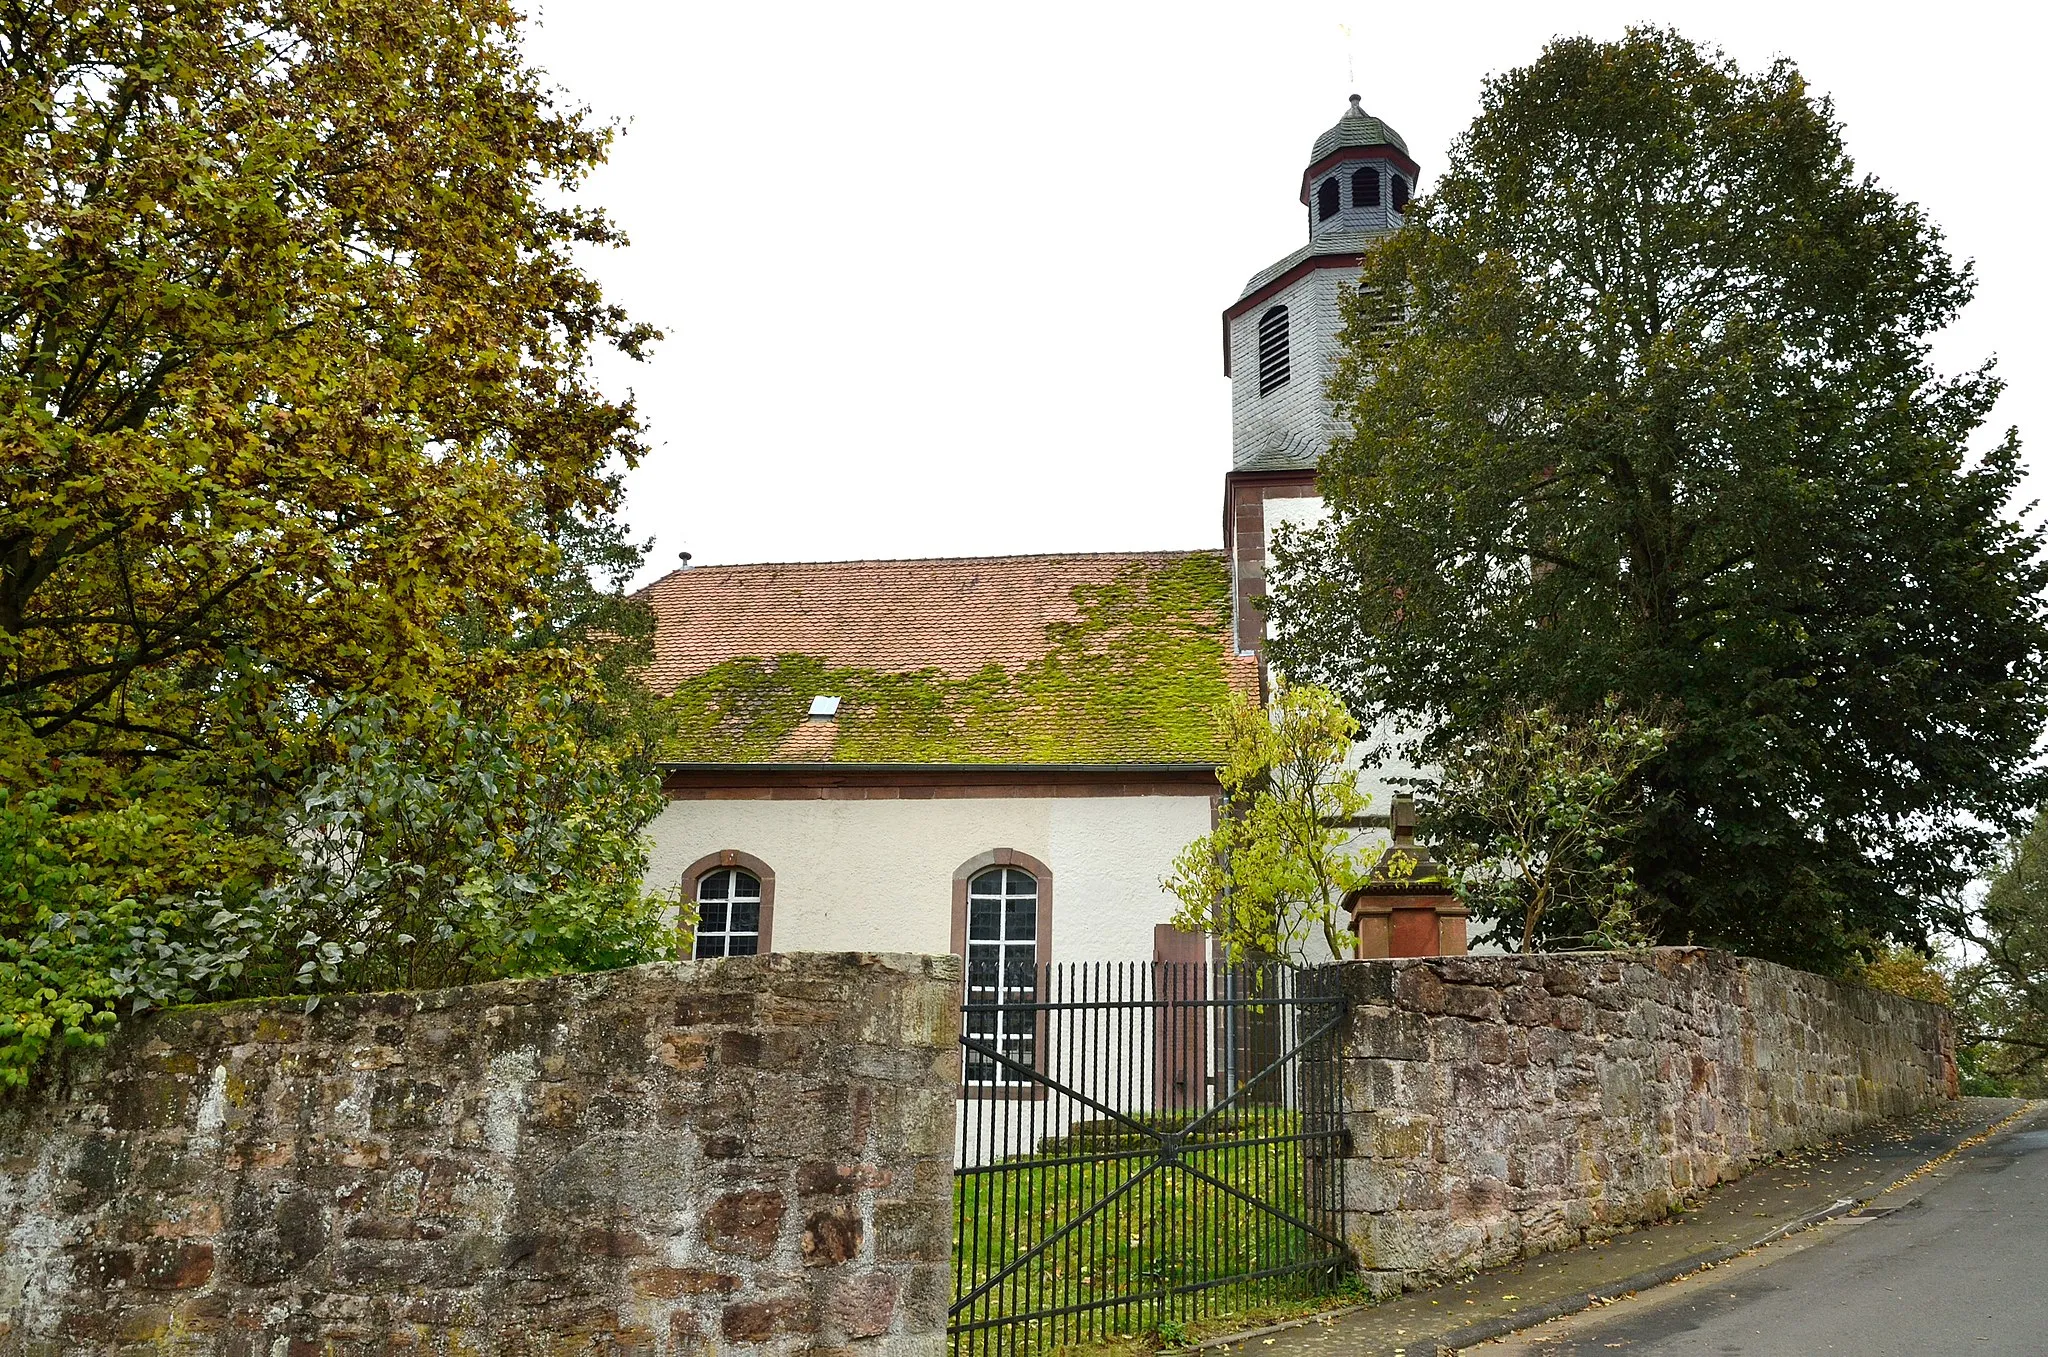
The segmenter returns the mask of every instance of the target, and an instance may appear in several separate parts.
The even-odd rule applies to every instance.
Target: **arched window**
[[[966,886],[966,1011],[963,1016],[963,1032],[970,1044],[965,1051],[965,1079],[970,1086],[1030,1083],[1027,1075],[993,1058],[991,1050],[1024,1067],[1036,1068],[1038,1015],[1036,1009],[1041,905],[1038,879],[1019,866],[993,866],[972,875]]]
[[[1327,220],[1338,213],[1340,206],[1340,189],[1336,176],[1324,179],[1317,191],[1317,221]]]
[[[762,883],[753,873],[738,867],[719,867],[703,873],[697,880],[698,921],[693,955],[699,959],[757,954],[761,950],[762,918]]]
[[[1259,354],[1259,394],[1263,396],[1286,384],[1290,378],[1289,333],[1288,312],[1286,306],[1277,306],[1268,310],[1260,319],[1258,330]]]
[[[1380,206],[1380,182],[1378,168],[1366,167],[1356,170],[1351,177],[1351,198],[1353,208],[1376,207]]]
[[[1392,206],[1395,211],[1404,211],[1409,201],[1409,186],[1405,178],[1398,174],[1391,175],[1391,190]]]

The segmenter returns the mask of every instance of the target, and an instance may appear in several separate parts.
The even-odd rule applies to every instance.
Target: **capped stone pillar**
[[[1412,795],[1395,795],[1391,809],[1392,845],[1382,854],[1368,883],[1346,897],[1360,958],[1374,958],[1464,954],[1467,950],[1467,911],[1455,895],[1446,872],[1415,840],[1416,814]]]

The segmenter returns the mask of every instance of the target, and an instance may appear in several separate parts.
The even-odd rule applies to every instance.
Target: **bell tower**
[[[1225,479],[1224,542],[1232,563],[1235,643],[1241,654],[1264,650],[1265,620],[1254,601],[1264,594],[1271,530],[1277,523],[1319,519],[1323,507],[1315,485],[1315,466],[1340,428],[1324,391],[1333,371],[1339,325],[1339,288],[1353,282],[1370,240],[1402,226],[1419,172],[1398,132],[1363,110],[1355,93],[1345,114],[1315,141],[1300,183],[1300,200],[1307,211],[1308,242],[1251,277],[1238,299],[1223,312],[1224,372],[1232,380],[1233,468]]]

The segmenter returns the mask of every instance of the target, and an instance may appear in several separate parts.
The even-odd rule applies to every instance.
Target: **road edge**
[[[1718,1247],[1636,1274],[1600,1288],[1490,1320],[1480,1321],[1434,1338],[1435,1357],[1453,1357],[1468,1348],[1592,1308],[1593,1306],[1673,1282],[1691,1273],[1722,1263],[1849,1213],[1910,1182],[1915,1181],[1960,1154],[2011,1129],[2014,1124],[2048,1109],[2048,1100],[2031,1100],[1990,1126],[1919,1165],[1865,1198],[1844,1198],[1780,1226],[1750,1243]]]
[[[1753,1241],[1706,1250],[1666,1264],[1639,1272],[1599,1288],[1456,1329],[1434,1338],[1422,1337],[1417,1345],[1432,1343],[1435,1357],[1454,1357],[1461,1350],[1671,1282],[1850,1213],[1905,1184],[1917,1180],[1967,1150],[2005,1132],[2022,1119],[2048,1109],[2048,1100],[2031,1100],[1984,1129],[1951,1146],[1866,1197],[1841,1199],[1778,1226]],[[1210,1338],[1179,1348],[1161,1350],[1156,1357],[1195,1357],[1280,1332],[1374,1308],[1375,1301],[1344,1306]]]
[[[1851,1199],[1842,1199],[1778,1227],[1758,1240],[1707,1250],[1652,1269],[1648,1269],[1593,1290],[1460,1328],[1434,1338],[1436,1357],[1453,1357],[1464,1349],[1585,1310],[1593,1306],[1675,1281],[1689,1274],[1713,1266],[1856,1210],[1858,1203]]]

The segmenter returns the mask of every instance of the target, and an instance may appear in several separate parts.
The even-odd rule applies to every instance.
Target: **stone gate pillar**
[[[1377,863],[1370,882],[1346,898],[1360,958],[1370,958],[1464,954],[1467,950],[1467,910],[1457,899],[1446,872],[1415,839],[1416,814],[1412,795],[1395,795],[1390,816],[1393,842]]]

